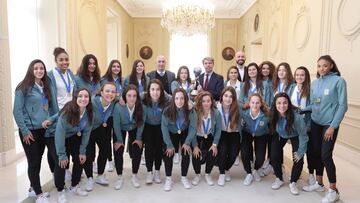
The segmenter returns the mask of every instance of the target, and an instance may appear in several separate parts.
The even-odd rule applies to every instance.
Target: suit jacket
[[[166,76],[167,74],[168,88],[166,88],[170,90],[170,92],[167,93],[170,94],[171,94],[171,83],[175,80],[175,74],[173,72],[166,70],[165,69]],[[155,70],[153,71],[152,71],[148,73],[147,74],[147,75],[150,79],[151,80],[156,78],[156,75],[157,71]]]
[[[220,97],[220,95],[224,87],[224,81],[223,76],[220,75],[213,72],[208,83],[208,86],[207,91],[209,91],[213,96],[216,101],[219,101]],[[205,78],[205,73],[203,73],[199,76],[199,81],[201,86],[202,85],[203,86]]]
[[[240,82],[244,82],[245,78],[247,74],[247,68],[248,67],[244,66],[244,75],[242,79],[239,71],[238,74],[238,79]]]

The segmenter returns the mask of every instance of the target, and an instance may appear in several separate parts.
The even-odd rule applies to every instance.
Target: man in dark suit
[[[244,65],[246,60],[246,57],[244,52],[242,51],[237,51],[235,55],[236,65],[238,69],[239,74],[238,79],[240,82],[244,82],[245,77],[247,74],[246,66]]]
[[[166,57],[161,55],[157,57],[156,62],[156,66],[157,70],[152,71],[147,74],[147,76],[151,79],[149,80],[155,79],[159,79],[162,83],[164,87],[164,90],[169,94],[171,94],[171,84],[175,79],[175,75],[173,72],[166,70],[165,71],[166,61]]]
[[[211,57],[205,57],[202,61],[205,71],[205,73],[203,73],[199,76],[199,80],[200,84],[197,84],[198,90],[205,90],[210,92],[213,96],[216,101],[219,101],[221,92],[223,90],[224,86],[224,80],[222,75],[217,74],[213,71],[214,65],[214,59]]]

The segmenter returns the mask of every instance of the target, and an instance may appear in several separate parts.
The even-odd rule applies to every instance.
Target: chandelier
[[[215,26],[214,7],[209,1],[205,0],[170,0],[163,6],[163,10],[161,22],[161,26],[165,28],[172,34],[178,34],[186,36],[190,36],[196,34],[206,34]]]

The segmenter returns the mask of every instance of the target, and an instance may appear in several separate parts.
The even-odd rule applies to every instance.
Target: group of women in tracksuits
[[[292,167],[289,187],[292,194],[299,194],[296,183],[300,176],[306,153],[309,172],[309,184],[302,188],[306,191],[325,191],[322,179],[324,166],[331,186],[322,202],[334,202],[340,197],[336,185],[336,173],[332,155],[340,124],[347,109],[346,84],[332,58],[327,55],[320,57],[317,62],[317,77],[311,85],[309,71],[304,67],[298,67],[293,74],[288,63],[280,63],[276,68],[269,60],[259,64],[251,63],[246,67],[245,82],[237,82],[238,67],[230,67],[227,81],[218,102],[208,91],[199,91],[194,100],[190,96],[191,90],[189,69],[184,66],[179,70],[177,78],[178,85],[172,85],[172,96],[166,93],[160,80],[150,80],[145,74],[144,62],[140,60],[134,61],[131,74],[123,81],[121,63],[116,60],[111,61],[105,75],[101,77],[96,57],[90,54],[85,56],[75,77],[69,69],[69,56],[63,48],[56,48],[54,52],[56,67],[47,72],[45,65],[41,60],[34,60],[30,64],[24,80],[16,87],[14,107],[14,115],[28,162],[28,171],[31,187],[37,195],[37,202],[47,202],[47,194],[41,190],[39,174],[42,154],[46,145],[54,177],[55,185],[58,191],[58,202],[66,202],[64,174],[69,165],[70,156],[73,164],[70,191],[78,195],[85,196],[94,189],[92,184],[109,185],[109,181],[104,173],[106,162],[113,152],[117,178],[113,184],[117,191],[123,186],[123,155],[127,144],[132,165],[131,184],[137,188],[142,186],[137,176],[144,147],[147,172],[145,184],[161,183],[160,170],[163,160],[165,169],[164,191],[171,191],[173,184],[172,173],[175,148],[179,145],[181,156],[181,183],[188,189],[199,184],[201,180],[201,165],[205,164],[205,182],[209,185],[214,185],[211,173],[214,166],[218,166],[220,173],[216,184],[223,186],[231,180],[229,172],[239,152],[246,174],[243,184],[247,186],[273,171],[276,177],[271,187],[278,190],[283,184],[283,148],[289,140],[292,146]],[[87,177],[85,190],[79,187],[83,168]],[[195,175],[191,181],[188,180],[188,171],[191,160]],[[97,154],[97,176],[93,180],[93,163]],[[182,80],[190,84],[182,85]],[[97,144],[99,151],[95,153]]]

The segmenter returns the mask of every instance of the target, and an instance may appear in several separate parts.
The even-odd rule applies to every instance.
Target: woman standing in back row
[[[337,137],[340,124],[348,108],[347,99],[347,93],[346,82],[342,77],[334,60],[328,55],[324,55],[319,58],[317,62],[317,79],[312,82],[310,96],[312,113],[311,114],[311,143],[314,150],[313,155],[316,171],[316,183],[302,188],[306,191],[324,191],[325,189],[323,183],[323,169],[325,167],[330,184],[330,187],[326,195],[322,200],[322,202],[336,202],[339,198],[339,192],[337,188],[336,170],[332,155]]]
[[[99,88],[100,90],[100,70],[98,66],[98,62],[96,57],[92,54],[88,54],[83,57],[82,62],[77,72],[77,75],[75,76],[75,80],[78,88],[82,88],[80,87],[87,88],[90,92],[93,97],[96,93]]]
[[[72,100],[73,94],[76,91],[77,87],[75,80],[74,74],[72,72],[69,67],[69,56],[67,52],[62,47],[58,47],[54,49],[53,54],[55,58],[56,67],[48,72],[48,76],[50,81],[51,90],[54,95],[54,99],[55,105],[54,107],[57,112],[61,111],[66,103]],[[71,173],[68,165],[65,174],[65,179],[70,181],[71,177]],[[50,155],[48,152],[48,158],[50,169],[54,173],[54,162],[50,159]]]

